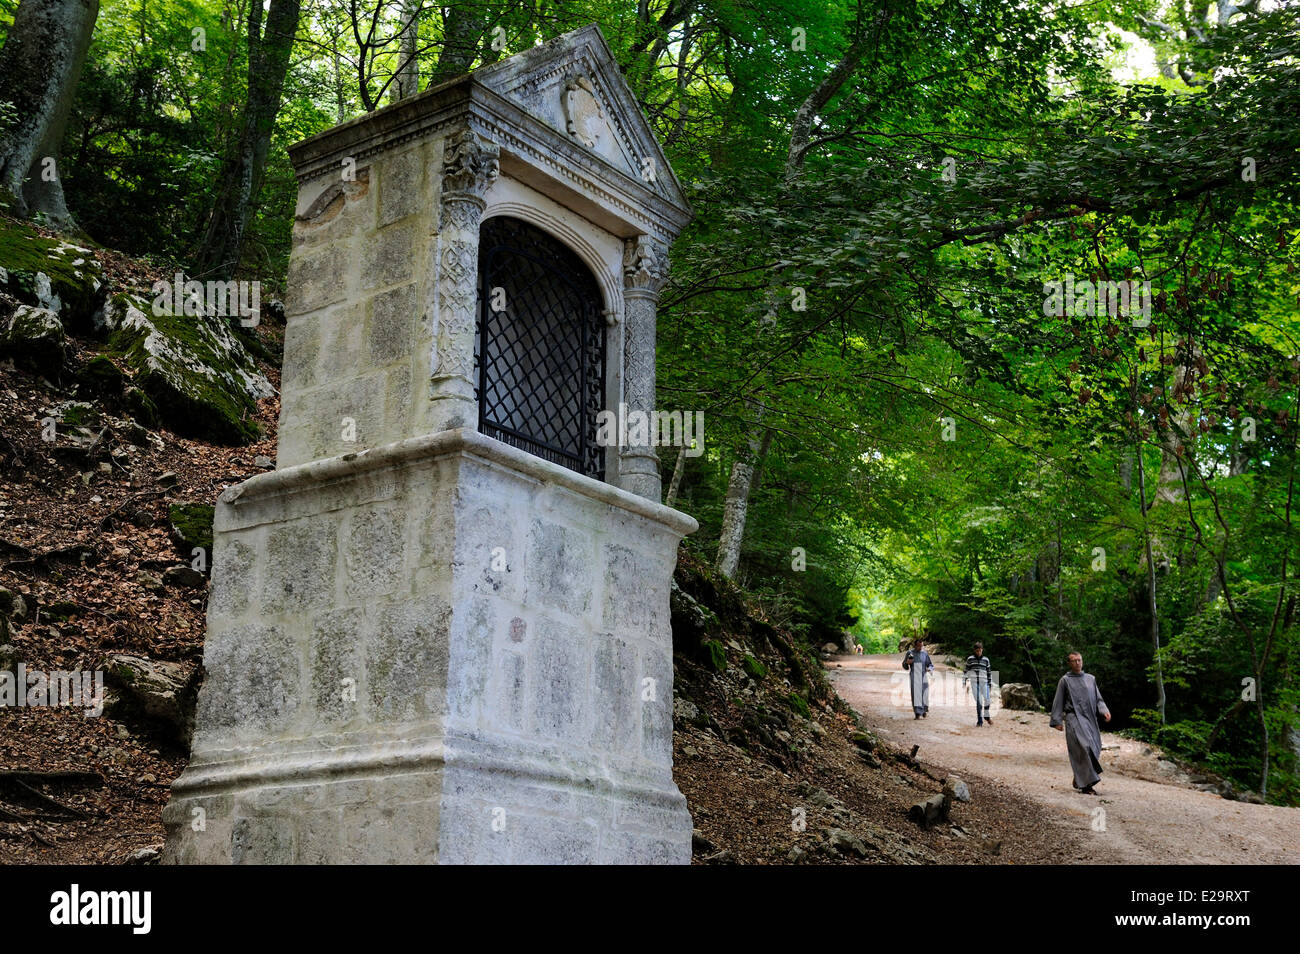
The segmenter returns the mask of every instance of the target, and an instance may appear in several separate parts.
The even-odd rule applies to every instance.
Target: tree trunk
[[[1145,493],[1145,470],[1142,449],[1140,446],[1137,450],[1137,462],[1141,507],[1143,518],[1143,531],[1145,558],[1148,572],[1150,626],[1154,657],[1156,665],[1157,704],[1161,725],[1166,724],[1166,699],[1160,655],[1160,638],[1155,570],[1151,544],[1151,536],[1148,524],[1148,509]]]
[[[679,452],[675,462],[672,476],[664,502],[667,507],[673,508],[678,497],[685,470],[685,463],[687,459],[686,448],[682,448]]]
[[[1197,372],[1197,363],[1201,356],[1199,347],[1192,346],[1180,360],[1174,375],[1173,400],[1167,402],[1167,408],[1182,404],[1182,410],[1174,410],[1167,425],[1159,429],[1162,452],[1161,465],[1156,487],[1157,499],[1169,502],[1181,502],[1185,497],[1185,482],[1188,475],[1186,461],[1189,456],[1183,446],[1184,442],[1193,440],[1196,417],[1193,402],[1185,394],[1189,395]]]
[[[419,91],[419,66],[417,57],[418,45],[418,30],[423,0],[405,0],[402,11],[403,29],[399,39],[399,65],[394,86],[393,101],[398,101],[416,95]]]
[[[347,116],[345,98],[345,90],[343,76],[343,63],[338,47],[338,37],[334,36],[332,42],[332,56],[333,60],[336,106],[336,120],[340,125],[346,121]]]
[[[15,213],[23,217],[43,214],[52,227],[71,230],[75,224],[66,207],[58,163],[64,131],[98,14],[99,0],[22,0],[0,55],[0,99],[9,102],[17,113],[14,123],[0,137],[0,185],[13,196]]]
[[[479,41],[486,26],[488,13],[477,0],[456,0],[445,15],[443,47],[428,85],[432,87],[468,72],[478,52]]]
[[[721,533],[716,564],[719,571],[728,578],[732,578],[738,569],[750,495],[752,491],[756,465],[766,453],[771,441],[771,432],[768,428],[759,438],[759,422],[741,450],[732,468],[725,499]]]
[[[198,274],[208,278],[229,279],[238,265],[253,200],[259,191],[301,11],[299,0],[271,0],[265,32],[261,30],[262,6],[258,1],[250,4],[247,44],[249,52],[248,93],[239,139],[229,147],[219,178],[214,204],[196,260]]]

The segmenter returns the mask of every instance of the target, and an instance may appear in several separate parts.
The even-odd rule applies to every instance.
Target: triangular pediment
[[[474,78],[492,91],[508,99],[631,178],[643,183],[677,207],[689,209],[683,190],[597,25],[593,23],[474,72]]]

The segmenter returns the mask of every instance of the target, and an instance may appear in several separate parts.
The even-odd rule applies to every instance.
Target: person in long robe
[[[1059,680],[1052,708],[1050,726],[1065,732],[1068,755],[1073,774],[1072,786],[1083,794],[1096,795],[1093,787],[1100,779],[1102,768],[1099,760],[1102,744],[1098,719],[1099,715],[1109,722],[1112,716],[1101,695],[1094,676],[1083,671],[1083,660],[1079,653],[1073,652],[1068,655],[1070,670]]]
[[[902,665],[904,669],[909,671],[911,696],[915,720],[928,717],[928,702],[929,686],[928,673],[934,670],[931,658],[924,648],[923,639],[915,639],[913,646],[905,655]]]
[[[991,661],[984,655],[982,642],[977,641],[973,648],[973,654],[967,657],[965,664],[965,672],[963,676],[963,684],[969,693],[970,681],[974,683],[977,714],[977,726],[982,726],[985,721],[992,725],[990,710],[991,680]]]

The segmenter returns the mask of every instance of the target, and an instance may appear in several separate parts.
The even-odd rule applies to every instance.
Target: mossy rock
[[[877,744],[877,739],[869,733],[859,731],[853,733],[850,737],[850,741],[861,750],[868,752],[873,751]]]
[[[137,672],[133,667],[123,662],[115,662],[109,668],[109,673],[123,684],[128,685],[134,684],[137,678]]]
[[[124,400],[127,409],[137,423],[149,429],[156,429],[161,425],[161,421],[158,409],[151,398],[140,389],[133,387],[127,390]],[[145,446],[143,442],[132,441],[139,446]]]
[[[213,539],[214,506],[197,503],[179,503],[169,505],[168,516],[173,536],[187,555],[195,548],[200,548],[210,555]]]
[[[797,693],[791,692],[787,697],[787,702],[791,710],[806,718],[811,718],[811,711],[807,702],[804,698]]]
[[[89,332],[92,327],[92,318],[104,296],[100,267],[89,248],[42,236],[30,228],[14,221],[0,218],[0,289],[28,305],[49,309],[57,314],[65,327],[75,332]]]
[[[100,413],[93,405],[83,402],[72,401],[63,405],[60,414],[60,424],[66,427],[81,427],[92,428],[100,424]]]
[[[138,388],[155,404],[161,423],[181,435],[228,445],[249,443],[260,435],[256,424],[250,420],[259,399],[275,393],[224,317],[158,314],[148,302],[126,295],[116,295],[105,305],[100,323],[109,330],[110,352],[124,360]]]
[[[756,680],[760,680],[766,677],[768,673],[768,669],[761,661],[750,655],[746,655],[743,659],[741,664],[744,671],[752,678]]]
[[[7,317],[0,320],[0,353],[12,357],[15,364],[56,381],[63,367],[66,353],[66,344],[63,325],[57,313],[51,309],[24,304],[19,306]]]
[[[701,645],[708,655],[709,663],[716,672],[723,672],[726,668],[726,660],[725,649],[721,642],[716,640],[704,640]]]
[[[81,608],[73,601],[57,601],[47,606],[43,611],[43,617],[52,622],[61,622],[69,619],[79,614]]]
[[[126,377],[113,361],[104,355],[97,355],[85,364],[77,373],[77,382],[87,393],[105,397],[117,397],[121,395],[126,382]]]

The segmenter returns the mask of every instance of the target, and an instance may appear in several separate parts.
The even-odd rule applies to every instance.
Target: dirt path
[[[1096,787],[1100,797],[1084,796],[1073,791],[1063,733],[1050,729],[1047,713],[1001,711],[994,696],[991,726],[976,727],[973,699],[962,691],[960,674],[938,661],[931,677],[930,716],[914,721],[901,654],[873,656],[835,657],[828,672],[840,696],[861,713],[879,735],[905,748],[919,743],[918,757],[924,764],[949,770],[969,780],[975,800],[980,797],[979,779],[993,780],[1012,787],[1045,806],[1061,828],[1084,833],[1084,852],[1061,862],[1136,864],[1294,864],[1300,862],[1300,809],[1235,802],[1195,788],[1176,777],[1181,773],[1140,744],[1103,731],[1102,780]]]

